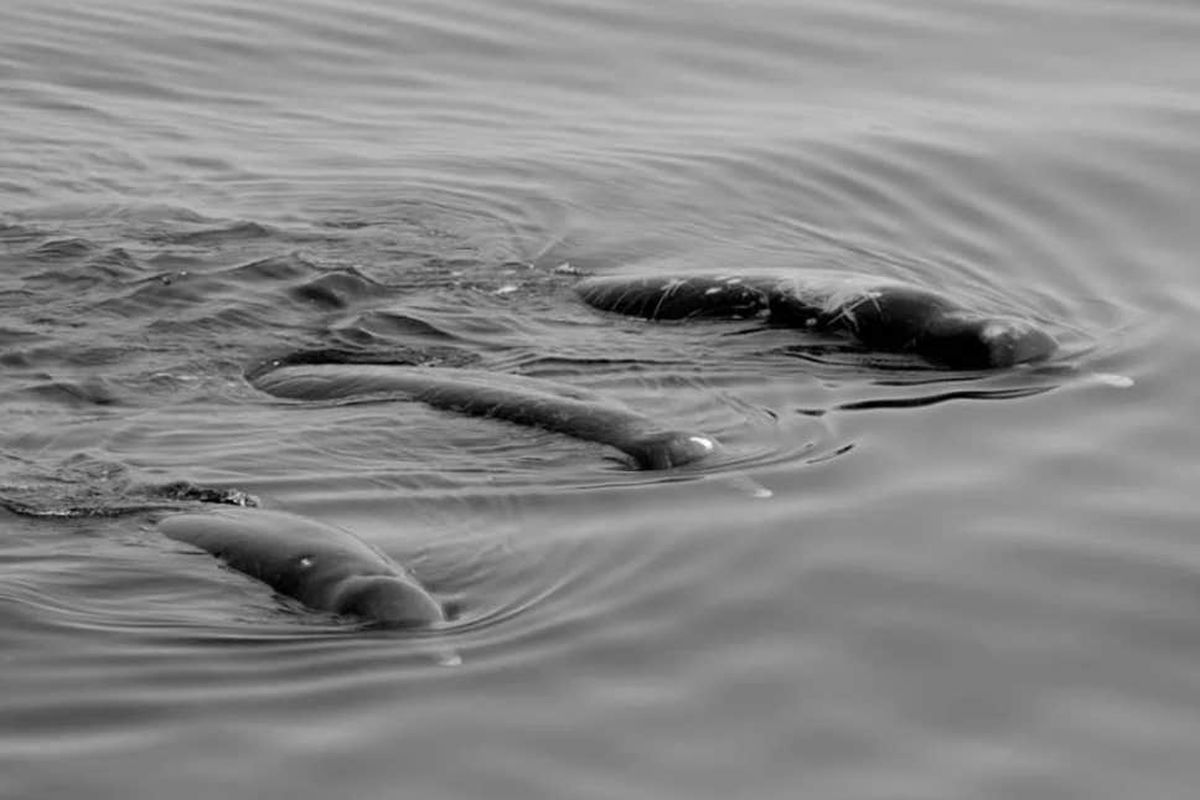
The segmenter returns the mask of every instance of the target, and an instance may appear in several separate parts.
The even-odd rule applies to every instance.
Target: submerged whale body
[[[277,511],[218,509],[210,511],[176,514],[160,520],[157,527],[166,536],[195,546],[215,556],[234,569],[262,581],[281,594],[292,597],[312,609],[357,617],[386,627],[407,628],[435,626],[447,620],[443,606],[400,565],[350,532],[301,517]]]
[[[383,364],[337,364],[290,364],[248,376],[253,386],[276,397],[303,400],[324,400],[354,398],[397,398],[418,401],[440,409],[532,426],[607,445],[627,453],[641,469],[664,469],[689,464],[717,451],[717,442],[703,433],[675,430],[602,395],[541,379],[471,369],[418,367]]]
[[[935,364],[956,369],[1000,368],[1046,359],[1058,348],[1053,337],[1026,320],[975,313],[933,292],[903,284],[853,276],[828,276],[815,273],[796,277],[723,277],[619,276],[588,278],[576,286],[583,301],[599,309],[656,320],[699,318],[745,318],[765,315],[771,324],[850,336],[868,349],[916,354]]]

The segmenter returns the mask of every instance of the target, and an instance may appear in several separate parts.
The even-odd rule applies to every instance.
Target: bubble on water
[[[1129,388],[1135,385],[1134,379],[1128,376],[1112,373],[1094,373],[1094,380],[1100,384],[1117,388]]]
[[[463,665],[463,659],[457,652],[450,651],[438,654],[437,661],[439,666],[452,667],[457,667]]]

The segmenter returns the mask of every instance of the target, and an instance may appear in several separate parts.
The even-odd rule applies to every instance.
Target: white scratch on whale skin
[[[993,321],[986,324],[981,333],[981,337],[986,341],[990,341],[1004,337],[1013,330],[1012,326],[997,321]]]

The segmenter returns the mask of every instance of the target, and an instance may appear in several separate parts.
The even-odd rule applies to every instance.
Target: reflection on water
[[[1193,200],[1200,126],[1200,17],[1189,3],[875,2],[627,3],[620,0],[282,3],[7,2],[0,27],[0,308],[0,480],[5,496],[46,507],[127,503],[136,488],[181,480],[248,491],[265,504],[350,529],[403,563],[458,611],[450,631],[389,637],[303,608],[155,532],[153,513],[45,520],[0,512],[0,629],[4,637],[0,796],[123,797],[738,797],[1189,797],[1195,784],[1197,575],[1192,317],[1200,305]],[[1063,349],[1053,363],[997,373],[950,372],[751,322],[652,323],[598,313],[579,303],[572,288],[583,274],[765,273],[803,268],[876,275],[932,288],[973,307],[1016,310],[1053,330]],[[245,370],[296,351],[530,375],[596,392],[720,440],[729,457],[701,469],[639,473],[607,446],[404,402],[286,404],[255,391]],[[445,647],[463,655],[461,668],[438,666]]]

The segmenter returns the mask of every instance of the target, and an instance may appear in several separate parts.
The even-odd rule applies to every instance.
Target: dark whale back
[[[696,318],[743,318],[756,316],[768,307],[768,293],[754,283],[740,278],[669,277],[633,276],[619,277],[587,278],[575,286],[583,300],[591,306],[612,312],[654,320],[676,320]]]

